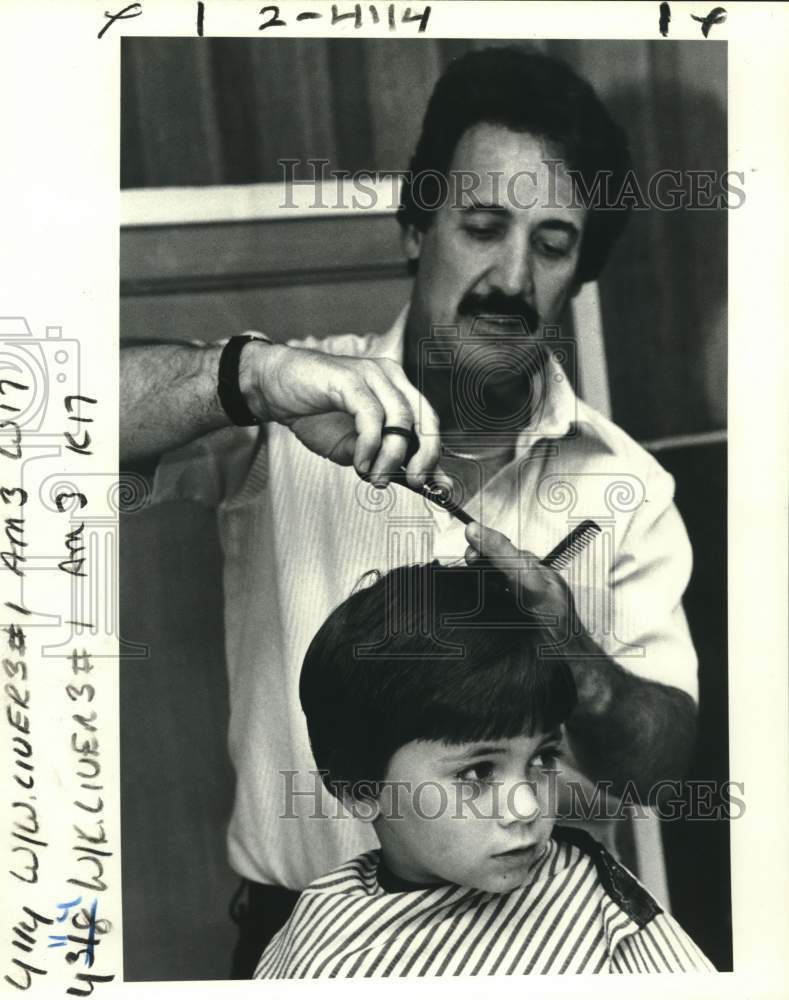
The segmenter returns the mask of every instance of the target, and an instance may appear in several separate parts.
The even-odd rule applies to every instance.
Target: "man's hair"
[[[327,619],[309,646],[301,673],[300,694],[314,756],[327,788],[338,798],[361,787],[374,790],[396,749],[416,739],[435,740],[453,744],[551,731],[569,716],[576,703],[575,684],[568,664],[560,657],[540,659],[539,650],[556,640],[531,614],[519,609],[504,577],[493,570],[434,563],[397,568],[349,597]]]
[[[596,279],[629,215],[629,206],[599,207],[614,203],[632,163],[625,134],[610,116],[590,85],[562,62],[534,50],[511,47],[492,47],[467,53],[452,62],[437,83],[429,101],[416,149],[402,187],[398,220],[402,228],[411,223],[424,233],[431,225],[434,213],[447,195],[446,179],[457,144],[468,129],[479,123],[501,125],[513,131],[529,133],[545,142],[554,158],[563,160],[565,168],[576,172],[584,184],[577,202],[589,208],[576,276],[580,283]],[[601,183],[600,194],[587,200],[585,193],[595,191],[596,178]]]

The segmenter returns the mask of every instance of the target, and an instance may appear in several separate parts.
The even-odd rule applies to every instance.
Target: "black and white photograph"
[[[138,39],[122,45],[121,184],[131,206],[121,236],[121,459],[158,461],[151,503],[123,521],[121,632],[152,649],[150,659],[123,661],[121,680],[125,959],[141,978],[291,977],[732,969],[728,821],[742,807],[727,768],[726,521],[726,212],[743,198],[743,179],[727,172],[725,42],[598,41]],[[398,778],[407,802],[382,804],[369,787]],[[541,567],[543,557],[573,534],[578,539],[559,569]],[[152,766],[169,771],[154,803],[144,777]],[[196,918],[167,933],[190,899]],[[457,757],[456,774],[437,761]]]
[[[6,981],[21,991],[63,980],[72,995],[168,995],[167,984],[323,980],[408,980],[411,988],[483,988],[487,976],[542,976],[606,991],[600,976],[676,976],[681,994],[779,996],[784,959],[775,945],[787,920],[786,808],[785,503],[785,249],[776,236],[786,205],[772,102],[783,88],[773,57],[787,24],[768,3],[746,20],[745,5],[627,4],[633,23],[618,25],[608,5],[442,3],[227,5],[183,2],[156,16],[150,3],[79,11],[101,55],[73,72],[82,96],[106,84],[78,131],[96,138],[67,169],[83,175],[63,213],[98,274],[73,288],[80,308],[5,306],[0,320],[3,498],[8,513],[3,632],[13,802]],[[6,344],[33,356],[33,338],[51,402],[39,428],[21,407],[29,378]],[[36,599],[50,569],[68,590],[67,637],[35,630],[55,613]],[[74,329],[81,309],[110,319],[100,335]],[[754,58],[771,15],[776,30],[761,78]],[[45,780],[64,797],[62,844]],[[87,206],[91,157],[103,164],[91,211]],[[56,292],[84,253],[76,239]],[[77,856],[59,882],[48,859]],[[42,524],[62,551],[44,556]]]

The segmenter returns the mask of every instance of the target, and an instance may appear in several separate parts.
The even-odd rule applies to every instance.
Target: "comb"
[[[571,531],[545,558],[541,560],[541,565],[557,570],[565,569],[570,563],[601,531],[600,526],[592,520],[585,520]]]

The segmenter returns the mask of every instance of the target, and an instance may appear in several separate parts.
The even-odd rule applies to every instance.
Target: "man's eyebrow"
[[[458,753],[446,755],[439,758],[442,763],[451,762],[461,762],[478,758],[482,756],[502,755],[507,752],[505,747],[494,745],[478,744]]]
[[[561,727],[558,726],[550,732],[546,734],[541,742],[541,746],[563,741],[563,733]]]

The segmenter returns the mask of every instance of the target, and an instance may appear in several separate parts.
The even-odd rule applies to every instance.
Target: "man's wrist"
[[[238,361],[238,384],[239,394],[250,411],[261,423],[268,422],[271,418],[263,390],[268,366],[278,352],[278,346],[267,340],[255,338],[250,340],[242,347]]]

